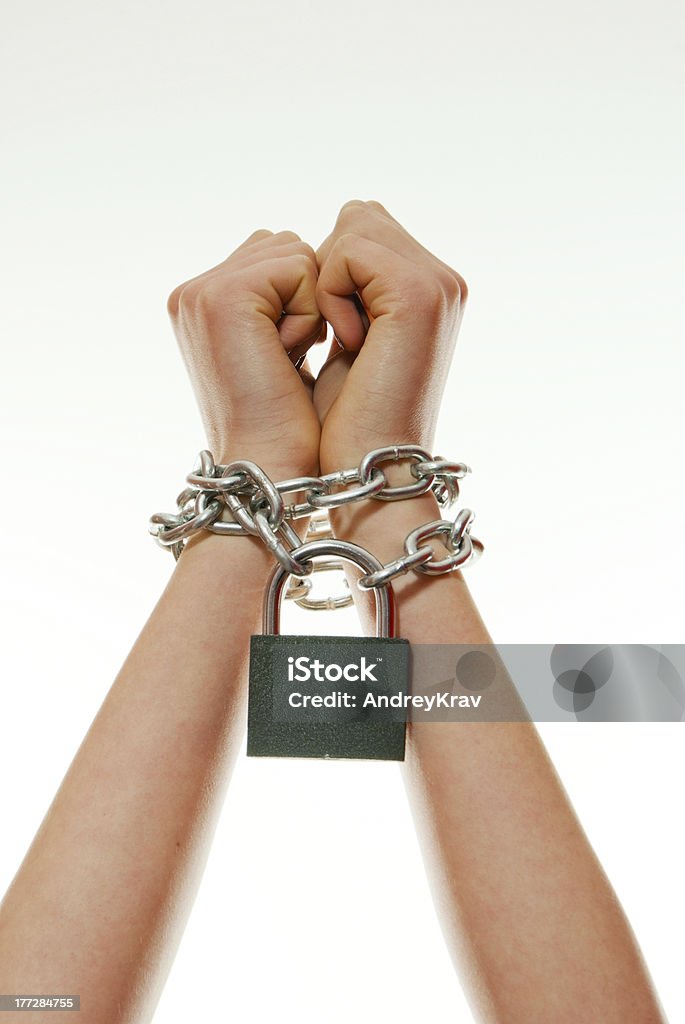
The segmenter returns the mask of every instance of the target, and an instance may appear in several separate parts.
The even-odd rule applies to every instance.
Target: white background
[[[443,407],[437,450],[475,468],[462,491],[488,550],[467,577],[492,634],[498,642],[676,643],[683,637],[682,373],[683,10],[676,2],[623,0],[339,4],[178,2],[21,4],[12,0],[3,14],[3,369],[0,404],[3,453],[1,785],[0,889],[8,885],[78,744],[172,569],[172,558],[146,535],[149,513],[169,509],[205,437],[164,308],[171,287],[217,263],[256,228],[293,229],[316,247],[348,198],[377,199],[432,251],[464,274],[471,295]],[[471,1019],[436,923],[396,765],[245,760],[240,757],[201,890],[155,1020],[170,1023],[199,1019],[282,1020],[320,1023]],[[682,974],[683,888],[682,725],[561,725],[540,726],[543,737],[634,927],[672,1023],[685,1020]],[[322,622],[286,617],[285,629],[354,629],[345,613]]]

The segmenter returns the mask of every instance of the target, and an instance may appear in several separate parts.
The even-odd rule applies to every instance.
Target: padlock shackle
[[[297,548],[297,559],[301,562],[318,555],[336,557],[355,564],[368,574],[383,569],[383,564],[373,554],[364,548],[351,542],[337,539],[320,539],[306,543]],[[282,594],[290,574],[282,565],[277,564],[268,582],[265,596],[263,612],[263,634],[274,634],[280,632],[280,615]],[[392,585],[388,584],[374,588],[376,600],[376,636],[393,638],[397,636],[398,624],[397,608]]]

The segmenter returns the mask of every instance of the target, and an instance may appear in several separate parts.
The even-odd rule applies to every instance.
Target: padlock
[[[390,583],[376,588],[376,637],[280,635],[279,630],[281,596],[290,573],[280,564],[276,566],[266,588],[261,635],[252,636],[250,647],[247,756],[373,759],[403,761],[405,755],[406,703],[409,675],[410,643],[396,635],[397,623],[395,599]],[[363,547],[343,540],[325,539],[303,544],[297,550],[297,559],[303,561],[321,554],[353,562],[367,574],[382,569],[382,563]]]

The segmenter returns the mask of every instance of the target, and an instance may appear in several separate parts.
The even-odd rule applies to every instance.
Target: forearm
[[[653,1022],[663,1020],[633,936],[614,893],[585,836],[532,722],[458,722],[418,721],[409,725],[404,775],[444,931],[480,1021],[535,1024],[553,1020],[555,1024]],[[394,581],[401,635],[414,643],[487,644],[491,641],[460,572],[441,577],[418,579],[413,573]],[[335,532],[372,550],[383,562],[397,557],[408,530],[440,516],[432,496],[390,504],[371,501],[333,513]],[[372,632],[372,598],[361,600],[365,632]],[[518,700],[511,682],[511,701]]]
[[[151,1015],[177,947],[205,860],[225,787],[242,734],[248,635],[258,629],[262,592],[272,560],[260,543],[248,537],[227,538],[204,534],[184,551],[164,592],[140,634],[75,757],[46,816],[0,908],[0,990],[7,992],[65,992],[81,994],[80,1023],[142,1021]]]

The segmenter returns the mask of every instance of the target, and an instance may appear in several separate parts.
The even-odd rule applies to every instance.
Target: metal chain
[[[482,543],[470,535],[470,528],[475,516],[470,509],[461,509],[453,521],[440,519],[416,528],[407,535],[404,542],[405,554],[399,558],[387,564],[380,570],[362,577],[356,582],[360,589],[369,590],[386,584],[396,577],[405,574],[411,570],[419,574],[432,575],[439,575],[459,569],[468,562],[475,561],[482,553],[483,547]],[[446,558],[436,559],[433,548],[422,543],[434,537],[441,539],[448,553]]]
[[[310,597],[311,583],[309,579],[303,581],[291,580],[283,595],[287,599],[293,599],[301,607],[311,610],[327,610],[347,607],[354,604],[354,599],[344,572],[344,566],[339,560],[325,559],[313,564],[313,572],[336,572],[341,575],[342,589],[341,593],[321,598]],[[324,513],[312,517],[309,522],[304,541],[335,539],[328,515]],[[293,593],[297,586],[297,582],[305,582],[309,584],[306,594]]]
[[[286,571],[294,578],[284,595],[303,607],[314,609],[342,608],[354,602],[345,577],[343,592],[333,597],[311,598],[311,574],[320,571],[342,571],[342,565],[334,559],[315,564],[312,559],[298,559],[298,549],[311,537],[317,539],[333,537],[327,510],[370,498],[387,501],[402,500],[432,491],[441,509],[450,508],[459,496],[459,482],[471,469],[463,463],[449,461],[413,445],[403,444],[373,450],[364,456],[357,467],[315,477],[307,475],[274,483],[260,467],[246,459],[226,465],[216,464],[210,451],[203,449],[186,479],[187,487],[176,497],[177,513],[155,513],[149,520],[149,533],[178,560],[189,538],[202,530],[223,535],[250,535],[259,537]],[[438,575],[456,570],[481,555],[484,546],[469,534],[475,513],[463,508],[452,521],[442,518],[415,529],[404,540],[404,554],[377,571],[361,577],[357,585],[365,591],[384,585],[396,577],[411,571],[419,575]],[[416,482],[391,487],[381,464],[404,459],[412,459],[409,469]],[[301,540],[290,521],[310,516],[305,542]],[[448,554],[438,559],[432,547],[425,542],[433,538],[441,540]],[[299,493],[304,497],[298,502],[284,500]]]

